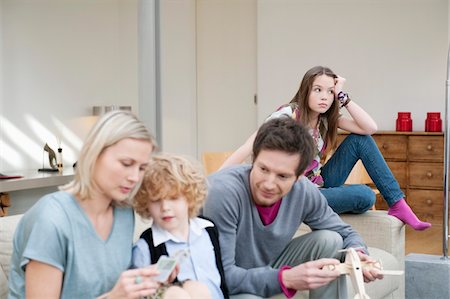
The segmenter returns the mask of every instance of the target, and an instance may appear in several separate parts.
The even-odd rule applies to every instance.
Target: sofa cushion
[[[8,281],[5,273],[2,268],[0,272],[0,298],[7,298],[8,290]]]
[[[368,295],[372,298],[384,298],[399,288],[401,280],[404,279],[404,275],[385,275],[383,279],[368,283],[365,284],[365,288]],[[381,262],[383,269],[388,270],[401,270],[402,268],[398,260],[391,254],[379,248],[369,247],[369,251],[372,258]],[[350,298],[353,298],[354,294],[352,286],[349,288],[353,292],[349,292]],[[347,283],[351,285],[350,279],[347,279]]]
[[[0,271],[0,298],[6,298],[8,290],[8,278],[10,267],[10,261],[12,253],[12,242],[14,234],[15,228],[23,215],[15,215],[11,216],[2,217],[0,223]]]
[[[136,242],[139,238],[142,233],[143,232],[150,227],[151,227],[152,221],[153,220],[145,219],[141,218],[138,214],[135,213],[135,228],[134,232],[133,241]]]

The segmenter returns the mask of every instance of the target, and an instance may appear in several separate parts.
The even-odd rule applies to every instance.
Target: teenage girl
[[[373,206],[375,199],[375,194],[368,186],[361,184],[343,185],[357,160],[361,159],[368,173],[389,206],[388,214],[396,217],[416,230],[424,230],[431,227],[430,223],[419,220],[407,203],[397,181],[390,170],[373,139],[370,135],[377,131],[377,126],[374,120],[357,104],[343,90],[345,79],[336,75],[331,69],[321,66],[316,66],[307,71],[303,78],[298,91],[290,103],[282,106],[270,115],[268,119],[285,116],[291,117],[309,127],[312,136],[316,147],[316,156],[304,174],[319,187],[332,209],[337,213],[363,213]],[[221,168],[236,164],[240,164],[250,156],[253,142],[256,136],[256,132],[225,161]],[[338,128],[352,133],[335,149]],[[338,110],[346,108],[351,118],[346,117],[340,114]],[[323,165],[326,156],[331,150],[335,150],[330,159]]]

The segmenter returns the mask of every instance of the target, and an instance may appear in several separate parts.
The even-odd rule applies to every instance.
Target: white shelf
[[[62,173],[56,172],[40,172],[36,169],[32,170],[26,170],[14,172],[16,174],[23,176],[23,178],[13,179],[0,179],[0,192],[7,192],[30,189],[63,185],[69,182],[73,179],[74,175],[74,168],[65,168]]]

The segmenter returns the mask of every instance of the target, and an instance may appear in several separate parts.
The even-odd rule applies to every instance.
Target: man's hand
[[[363,268],[363,272],[364,280],[367,283],[374,281],[377,279],[383,279],[384,276],[380,273],[380,270],[373,268],[368,270]],[[358,255],[361,261],[362,262],[366,262],[375,263],[376,261],[369,256],[363,253],[358,251]]]
[[[329,265],[336,265],[340,263],[340,261],[336,259],[324,259],[326,258],[304,263],[282,272],[282,280],[284,285],[288,288],[296,290],[306,290],[315,289],[320,287],[326,285],[340,276],[340,272],[336,270],[330,270],[324,269],[324,266]]]

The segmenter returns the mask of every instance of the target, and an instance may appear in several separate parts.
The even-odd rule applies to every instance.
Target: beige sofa
[[[381,261],[384,269],[389,270],[404,270],[405,242],[405,226],[401,221],[394,217],[387,215],[387,211],[374,211],[370,210],[363,214],[356,215],[352,214],[341,215],[342,219],[360,233],[369,247],[370,256]],[[371,299],[385,298],[394,299],[405,299],[405,284],[404,275],[401,276],[385,276],[384,280],[380,280],[364,285],[367,293]],[[347,279],[349,298],[354,298],[354,293],[351,282]],[[295,298],[308,298],[307,292],[303,292]],[[300,233],[304,233],[307,229],[303,227],[299,228]]]
[[[353,226],[364,238],[369,247],[369,251],[374,258],[381,260],[385,269],[392,269],[397,270],[404,269],[404,251],[405,233],[403,223],[393,217],[387,215],[385,211],[369,211],[361,215],[342,215],[342,219]],[[22,215],[17,215],[13,216],[0,217],[0,299],[6,298],[8,289],[8,277],[10,266],[10,260],[12,249],[12,241],[14,230]],[[371,299],[384,298],[400,299],[404,298],[404,276],[398,277],[386,276],[383,280],[372,283],[366,285],[366,289]],[[138,217],[135,230],[135,240],[143,230],[148,227],[148,223],[141,221]],[[307,292],[299,292],[295,298],[307,298]],[[308,231],[307,226],[301,226],[298,233],[301,234]],[[348,283],[350,298],[353,298],[351,283]]]

